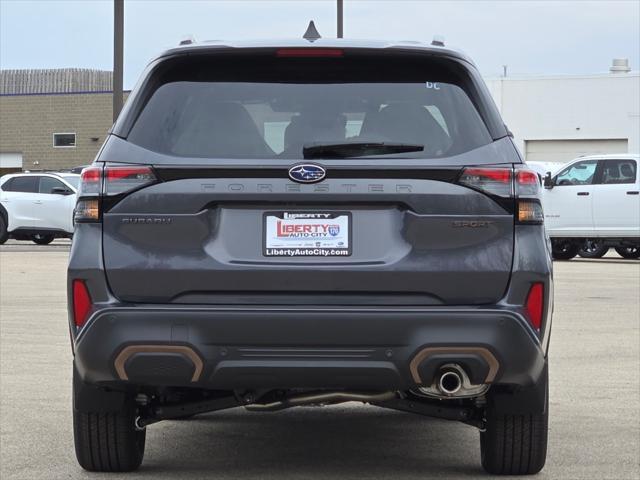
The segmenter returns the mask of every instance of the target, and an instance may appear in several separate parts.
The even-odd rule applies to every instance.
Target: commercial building
[[[640,72],[630,72],[627,60],[615,60],[608,73],[589,75],[537,76],[489,78],[487,84],[518,146],[527,160],[564,162],[581,155],[601,153],[637,153],[640,149]],[[0,70],[0,174],[13,170],[54,170],[88,164],[92,161],[112,124],[112,72],[76,69],[56,70]]]
[[[614,60],[609,73],[589,75],[538,76],[491,78],[486,81],[505,122],[514,135],[514,139],[527,161],[566,162],[577,157],[590,154],[621,153],[638,153],[640,149],[640,72],[631,72],[626,59]]]
[[[112,72],[80,69],[62,69],[58,70],[6,70],[0,72],[0,174],[15,170],[54,170],[84,165],[92,161],[101,145],[112,123]]]

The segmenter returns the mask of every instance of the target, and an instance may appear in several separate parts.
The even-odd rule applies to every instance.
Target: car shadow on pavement
[[[575,258],[571,260],[571,262],[588,263],[595,263],[618,264],[626,264],[637,265],[640,261],[635,259],[611,258],[590,259],[584,258]]]
[[[165,422],[162,428],[150,428],[147,438],[147,455],[137,475],[158,478],[199,478],[203,475],[215,475],[216,479],[249,477],[283,478],[424,478],[427,471],[430,476],[463,477],[481,474],[478,430],[462,424],[370,407],[337,406],[331,407],[301,408],[277,413],[251,413],[240,410],[218,413],[182,421]]]

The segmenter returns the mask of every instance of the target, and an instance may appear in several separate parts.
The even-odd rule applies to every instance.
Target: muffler
[[[277,411],[292,407],[310,405],[326,405],[354,401],[366,403],[383,402],[395,398],[396,394],[390,391],[373,393],[365,392],[354,392],[342,391],[330,392],[314,392],[295,395],[276,401],[269,403],[253,403],[245,406],[246,410],[263,412],[270,411]]]
[[[441,373],[437,382],[438,389],[445,395],[454,395],[460,391],[462,387],[463,379],[457,371],[453,370],[449,370]]]
[[[438,398],[470,398],[482,395],[488,390],[489,384],[472,384],[468,376],[463,367],[458,364],[451,363],[442,366],[439,370],[430,386],[423,386],[418,388],[419,392],[426,396]]]

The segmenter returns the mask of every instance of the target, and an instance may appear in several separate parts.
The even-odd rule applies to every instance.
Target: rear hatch
[[[473,305],[497,302],[503,295],[509,282],[513,253],[514,218],[510,179],[488,193],[465,177],[464,167],[498,165],[509,168],[519,159],[510,140],[496,126],[499,122],[473,67],[457,59],[411,52],[323,49],[322,48],[208,52],[170,57],[152,65],[98,159],[105,164],[106,197],[103,202],[103,248],[107,280],[114,294],[124,302],[207,304]]]

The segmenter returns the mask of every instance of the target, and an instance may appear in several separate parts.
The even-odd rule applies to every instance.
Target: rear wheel
[[[576,243],[570,240],[552,240],[552,255],[554,259],[559,260],[569,260],[575,257],[578,253],[580,246]]]
[[[490,474],[511,475],[522,475],[538,473],[544,467],[546,459],[548,428],[548,386],[545,413],[517,414],[505,414],[495,410],[488,410],[486,418],[486,429],[480,435],[482,467]]]
[[[9,235],[8,236],[7,226],[6,222],[3,216],[0,216],[0,244],[4,244],[7,240]]]
[[[129,399],[121,410],[116,412],[84,412],[73,409],[74,438],[77,461],[84,470],[99,472],[125,472],[137,469],[141,463],[144,455],[146,431],[135,429],[136,406],[133,399]]]
[[[609,247],[605,245],[603,241],[599,239],[586,239],[583,245],[579,250],[578,255],[584,258],[600,258],[604,256],[608,251]]]
[[[640,258],[640,247],[616,247],[615,249],[618,254],[624,258],[629,259],[635,259]]]
[[[32,235],[31,240],[35,243],[39,245],[45,245],[49,244],[54,240],[54,236],[52,235],[34,234],[36,235]]]

